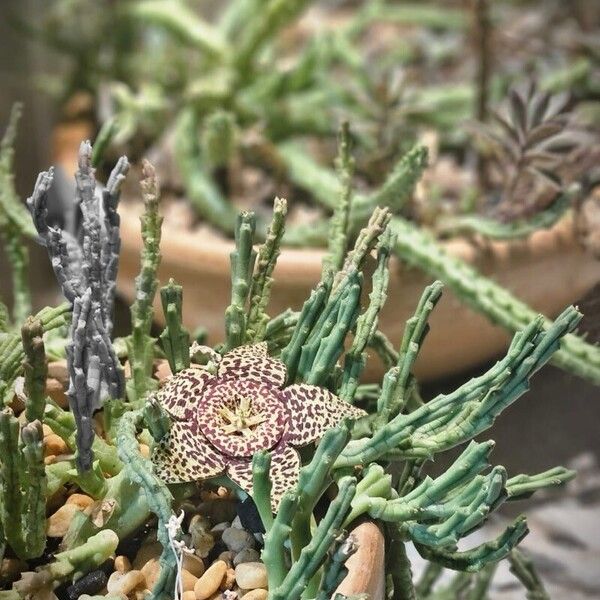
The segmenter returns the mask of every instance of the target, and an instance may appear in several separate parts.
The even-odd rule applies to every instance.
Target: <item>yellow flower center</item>
[[[219,410],[219,414],[226,424],[222,428],[223,433],[227,434],[240,435],[247,437],[251,435],[254,428],[267,419],[260,414],[254,414],[252,408],[252,400],[248,397],[242,397],[237,404],[237,406],[234,411],[227,407],[223,407]]]

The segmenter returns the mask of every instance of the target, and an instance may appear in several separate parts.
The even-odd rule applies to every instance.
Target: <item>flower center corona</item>
[[[247,437],[251,436],[254,428],[265,421],[267,418],[259,413],[255,414],[252,408],[252,399],[246,396],[235,398],[237,406],[233,411],[227,407],[223,407],[218,411],[225,424],[222,428],[223,433]]]

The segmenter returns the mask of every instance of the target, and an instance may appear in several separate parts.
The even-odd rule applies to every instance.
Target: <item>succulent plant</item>
[[[12,597],[51,589],[63,581],[94,569],[139,527],[157,517],[156,535],[164,548],[151,598],[173,598],[179,561],[171,522],[179,504],[197,492],[196,480],[226,472],[231,479],[219,479],[242,497],[253,498],[265,532],[261,557],[268,571],[269,599],[331,598],[346,572],[344,562],[357,547],[348,531],[360,516],[375,520],[385,529],[390,593],[414,598],[416,591],[404,545],[411,540],[429,563],[429,591],[444,567],[459,572],[463,589],[488,589],[494,564],[508,556],[528,532],[526,520],[520,516],[496,538],[462,551],[455,546],[505,502],[569,480],[574,473],[559,467],[538,474],[509,477],[504,467],[487,464],[493,441],[471,441],[490,428],[496,418],[527,390],[530,377],[552,358],[582,316],[569,307],[552,324],[536,316],[515,335],[507,355],[487,371],[450,392],[423,403],[412,369],[443,286],[438,281],[426,289],[397,351],[378,329],[378,317],[387,292],[389,258],[400,226],[388,209],[375,209],[367,225],[352,240],[352,201],[344,187],[336,211],[330,250],[321,279],[300,311],[268,315],[272,276],[284,231],[285,201],[276,201],[274,218],[258,251],[254,251],[255,221],[251,213],[242,213],[236,223],[236,247],[232,255],[232,294],[227,313],[225,343],[215,348],[192,344],[181,323],[182,292],[173,281],[161,290],[167,317],[162,353],[145,324],[152,321],[152,303],[145,298],[139,340],[128,344],[110,340],[111,285],[118,251],[117,220],[110,217],[124,160],[104,192],[106,221],[100,218],[89,159],[92,149],[83,143],[79,179],[84,213],[83,269],[75,271],[66,251],[77,247],[44,223],[46,174],[40,178],[30,204],[36,225],[46,242],[69,305],[40,313],[39,322],[55,326],[70,308],[73,316],[68,348],[71,412],[48,400],[42,414],[41,350],[36,336],[0,338],[1,371],[8,373],[5,396],[10,403],[15,379],[24,371],[29,405],[25,418],[41,418],[79,456],[44,466],[40,461],[39,441],[25,425],[23,456],[34,457],[47,492],[35,495],[38,518],[32,520],[27,485],[33,472],[29,466],[2,458],[2,478],[3,510],[19,508],[5,498],[20,497],[25,537],[43,530],[43,499],[67,483],[87,492],[97,504],[96,512],[77,514],[63,539],[64,551],[14,584]],[[155,291],[161,223],[157,208],[158,186],[150,166],[146,167],[145,257],[137,284],[140,294]],[[381,354],[389,368],[381,384],[364,385],[361,378],[371,350]],[[466,446],[444,473],[433,478],[425,474],[428,460],[458,445]],[[131,363],[131,379],[105,399],[100,381],[109,381],[127,358]],[[512,554],[513,567],[528,589],[542,590],[534,570],[519,554]],[[166,355],[174,373],[157,393],[152,375],[152,360]],[[368,303],[362,305],[365,259],[374,252],[376,256]],[[94,406],[87,398],[100,400],[101,432],[85,436]],[[98,291],[95,312],[82,300]],[[293,447],[315,441],[300,458]],[[15,435],[9,456],[20,456],[20,446]],[[350,165],[349,154],[342,154],[341,172]],[[149,458],[141,451],[140,440],[151,446]],[[86,470],[80,458],[92,455],[94,459]],[[25,365],[15,365],[13,356],[26,356]],[[389,471],[399,469],[399,481],[394,481]],[[37,444],[35,454],[27,450],[29,443]],[[6,537],[16,552],[19,542]]]
[[[300,464],[299,456],[295,448],[315,442],[329,429],[337,426],[345,418],[359,418],[367,413],[342,401],[325,389],[305,384],[286,385],[286,367],[281,361],[268,356],[266,341],[257,344],[240,346],[227,353],[217,362],[215,375],[208,369],[200,367],[185,369],[170,379],[157,395],[157,400],[173,420],[168,432],[158,443],[152,458],[157,475],[167,483],[198,481],[223,474],[226,470],[229,478],[247,492],[252,494],[252,456],[262,450],[272,450],[270,478],[272,507],[275,513],[283,494],[296,486]]]

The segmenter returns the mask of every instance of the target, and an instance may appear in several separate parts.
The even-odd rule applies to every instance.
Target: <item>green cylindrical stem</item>
[[[28,423],[36,420],[43,421],[45,405],[45,391],[47,372],[46,359],[43,338],[43,328],[40,320],[30,317],[25,322],[21,329],[21,335],[24,352],[26,357],[23,363],[25,381],[26,401],[25,416]]]

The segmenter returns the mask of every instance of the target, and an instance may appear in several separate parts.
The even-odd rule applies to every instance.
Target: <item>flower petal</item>
[[[284,494],[288,491],[295,488],[298,482],[300,465],[301,465],[299,456],[296,450],[290,446],[282,444],[273,452],[271,461],[270,478],[272,486],[271,495],[271,504],[273,512],[277,512],[281,500]]]
[[[190,420],[196,413],[204,389],[206,385],[215,376],[206,370],[195,368],[189,368],[181,371],[167,380],[166,385],[157,392],[157,398],[159,402],[173,418],[181,420]]]
[[[224,378],[242,378],[251,380],[259,384],[266,382],[278,387],[282,387],[286,379],[286,367],[280,360],[267,356],[267,342],[261,342],[256,344],[237,347],[223,356],[218,368],[218,376]]]
[[[365,415],[365,411],[342,401],[326,389],[306,384],[294,384],[284,389],[281,394],[290,414],[289,424],[285,439],[292,444],[299,446],[308,444],[322,437],[325,431],[336,426],[345,418],[357,419]]]
[[[271,505],[273,512],[277,512],[278,506],[285,492],[295,487],[298,481],[300,465],[299,455],[295,449],[284,444],[280,444],[272,453],[270,479],[272,485],[271,496]],[[245,491],[251,495],[253,491],[252,472],[252,459],[228,459],[228,476]]]
[[[152,453],[152,461],[156,474],[167,483],[176,483],[189,482],[213,477],[222,473],[225,469],[225,464],[223,458],[206,440],[193,424],[178,422],[173,422],[168,434],[157,444]]]

